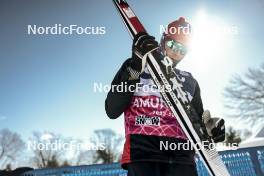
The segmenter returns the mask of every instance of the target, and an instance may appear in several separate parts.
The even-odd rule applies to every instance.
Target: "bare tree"
[[[66,139],[59,135],[55,135],[54,133],[50,132],[43,132],[45,133],[37,132],[33,132],[33,137],[30,142],[30,149],[33,150],[33,155],[32,159],[33,165],[34,165],[39,168],[54,167],[59,167],[61,162],[63,159],[65,152],[64,147],[63,149],[62,144],[66,142]]]
[[[68,160],[65,160],[62,164],[61,166],[63,167],[67,167],[71,166],[71,165]]]
[[[7,164],[5,170],[7,171],[11,171],[12,170],[12,166],[9,162],[9,164]]]
[[[93,164],[93,156],[95,155],[96,151],[95,152],[91,150],[79,150],[76,154],[75,165],[86,165]]]
[[[237,75],[232,78],[228,87],[227,86],[224,93],[226,100],[225,105],[230,111],[229,116],[236,118],[252,126],[256,125],[259,127],[263,126],[264,118],[264,62],[260,68],[255,69],[249,68],[246,74],[242,77]]]
[[[74,141],[78,144],[76,148],[73,150],[73,154],[70,160],[70,164],[73,165],[84,165],[93,164],[93,163],[92,159],[95,152],[96,151],[91,150],[91,146],[89,141],[86,141],[82,139],[74,139]]]
[[[123,139],[123,138],[110,129],[99,129],[101,130],[96,130],[94,131],[94,135],[91,139],[91,141],[95,146],[99,146],[99,147],[96,151],[93,158],[94,158],[94,163],[109,163],[116,162],[118,161],[120,157],[120,153],[118,152],[118,148]]]
[[[226,133],[226,138],[224,142],[227,146],[228,145],[237,144],[238,145],[242,140],[240,136],[241,135],[240,132],[235,130],[231,127],[229,127]]]
[[[1,131],[0,129],[0,168],[6,167],[7,163],[13,162],[18,158],[20,153],[25,149],[25,144],[21,138],[19,134],[9,131],[11,130],[6,129],[2,129]]]

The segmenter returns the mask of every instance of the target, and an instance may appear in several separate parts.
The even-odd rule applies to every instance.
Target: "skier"
[[[180,175],[193,176],[197,174],[194,157],[196,152],[190,146],[187,138],[173,114],[163,100],[158,88],[155,84],[150,75],[146,65],[146,61],[143,56],[152,50],[157,49],[163,57],[169,58],[173,63],[173,73],[176,75],[187,94],[190,101],[199,116],[200,122],[205,124],[207,130],[216,143],[225,140],[225,131],[224,120],[220,118],[210,118],[210,111],[204,111],[200,93],[199,85],[189,72],[183,71],[176,68],[177,64],[182,60],[187,53],[191,36],[190,31],[190,25],[182,16],[179,19],[169,24],[161,39],[160,44],[151,36],[144,32],[139,33],[134,39],[132,47],[132,57],[125,61],[113,79],[111,89],[108,93],[105,103],[105,110],[110,119],[117,119],[124,111],[125,123],[125,142],[121,162],[121,166],[128,171],[128,176],[173,176]],[[128,91],[121,92],[117,90],[117,87],[112,85],[127,85]],[[189,28],[188,32],[182,30]],[[189,146],[187,149],[182,146]]]

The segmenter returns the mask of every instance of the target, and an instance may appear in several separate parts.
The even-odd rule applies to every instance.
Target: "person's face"
[[[186,54],[187,50],[187,48],[182,44],[178,42],[171,40],[167,40],[169,41],[165,41],[165,47],[166,55],[175,61],[179,62],[180,61],[183,59]]]

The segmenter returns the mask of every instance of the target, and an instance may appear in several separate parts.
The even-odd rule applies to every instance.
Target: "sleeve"
[[[202,117],[203,111],[204,113],[203,105],[200,92],[200,88],[198,83],[196,80],[196,84],[194,96],[191,102],[191,104],[196,113],[195,112],[197,118],[193,123],[194,128],[195,128],[197,133],[201,139],[202,140],[207,139],[208,136],[205,124],[203,122]],[[200,132],[203,131],[202,133]]]
[[[193,107],[196,111],[199,117],[202,118],[202,115],[204,111],[203,106],[203,105],[200,92],[200,88],[198,83],[195,79],[196,84],[194,96],[191,102],[191,103]]]
[[[129,74],[128,69],[127,69],[131,60],[132,59],[127,59],[123,64],[115,76],[111,84],[111,88],[107,95],[107,97],[105,101],[105,109],[107,116],[111,119],[115,119],[119,117],[124,111],[130,103],[134,93],[134,91],[128,91],[130,90],[124,91],[118,91],[117,89],[117,85],[121,85],[132,86],[136,87],[136,84],[140,82],[140,79],[133,80],[129,80]]]

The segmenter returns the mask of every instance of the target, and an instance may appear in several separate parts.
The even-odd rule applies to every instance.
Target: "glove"
[[[210,111],[206,110],[203,113],[202,118],[207,130],[208,134],[211,136],[215,143],[219,142],[223,142],[225,139],[225,123],[224,119],[215,117],[216,118],[212,118],[210,114]]]
[[[131,69],[140,73],[142,73],[145,67],[146,62],[146,58],[144,56],[145,54],[154,49],[158,47],[158,43],[153,36],[148,35],[146,32],[139,32],[135,37],[133,41],[132,50],[132,59],[130,63],[130,65]],[[130,70],[129,72],[131,72]]]

